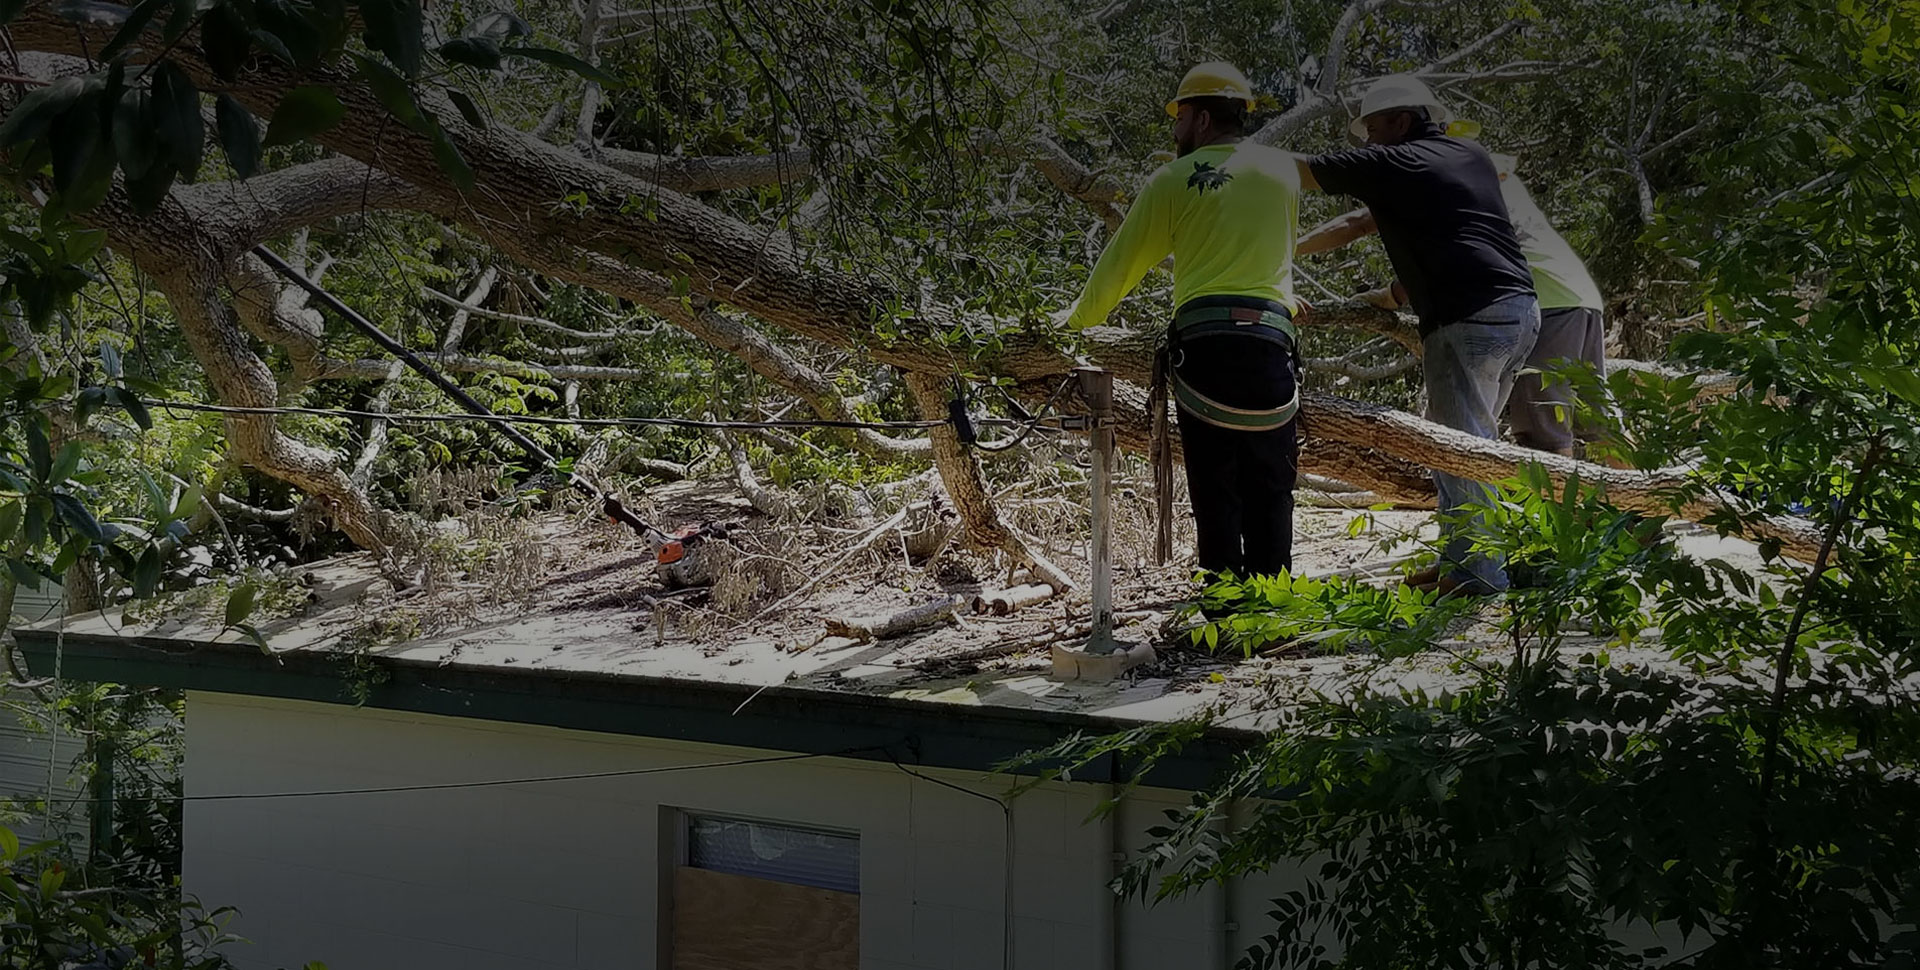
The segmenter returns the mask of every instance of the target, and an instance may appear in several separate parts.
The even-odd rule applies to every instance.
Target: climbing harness
[[[1289,311],[1279,303],[1251,298],[1233,297],[1205,297],[1190,301],[1177,312],[1170,332],[1169,348],[1172,355],[1167,368],[1174,398],[1182,408],[1204,422],[1230,430],[1255,431],[1278,430],[1294,418],[1300,405],[1297,381],[1293,396],[1282,406],[1264,409],[1242,409],[1223,404],[1200,393],[1183,379],[1179,370],[1181,345],[1194,340],[1226,335],[1248,337],[1279,344],[1297,359],[1297,331]]]
[[[1232,430],[1255,432],[1280,429],[1297,416],[1300,404],[1299,381],[1295,381],[1294,394],[1283,406],[1267,409],[1240,409],[1212,400],[1186,383],[1179,371],[1184,358],[1182,345],[1193,340],[1228,335],[1269,341],[1285,348],[1294,361],[1296,378],[1300,371],[1297,330],[1290,311],[1280,303],[1252,297],[1216,296],[1190,300],[1177,311],[1167,336],[1154,355],[1148,405],[1152,420],[1151,460],[1154,468],[1157,514],[1155,554],[1158,565],[1169,561],[1172,551],[1172,452],[1166,403],[1170,392],[1180,409],[1209,424]]]

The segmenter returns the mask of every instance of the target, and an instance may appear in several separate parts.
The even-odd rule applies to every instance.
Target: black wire
[[[980,792],[924,774],[907,767],[896,758],[890,749],[882,749],[890,761],[896,768],[910,776],[978,798],[991,802],[1005,813],[1012,809],[1007,801],[995,796]]]
[[[994,453],[1007,451],[1017,446],[1036,429],[1063,395],[1065,391],[1075,383],[1075,378],[1067,377],[1046,401],[1012,438],[1002,443],[991,445],[977,442],[974,447],[982,451]]]
[[[228,414],[285,415],[374,419],[400,422],[522,424],[554,426],[618,427],[625,426],[661,426],[727,430],[828,428],[894,430],[925,430],[949,424],[944,420],[884,421],[792,420],[730,421],[642,417],[602,418],[568,418],[528,415],[478,414],[459,412],[379,412],[362,410],[291,407],[241,407],[188,402],[146,401],[148,408]],[[987,424],[1015,423],[1004,419],[988,419]]]
[[[776,763],[872,752],[887,752],[887,747],[875,745],[826,752],[784,755],[722,762],[714,762],[601,772],[478,781],[345,789],[266,792],[224,793],[197,795],[116,798],[112,801],[144,801],[165,802],[220,801],[338,796],[481,788],[648,775],[653,774]],[[94,803],[102,800],[88,796],[56,799],[20,799],[27,802]]]
[[[301,416],[387,420],[391,422],[520,424],[573,427],[635,427],[656,426],[727,430],[831,428],[836,429],[925,430],[950,425],[948,420],[868,421],[805,419],[750,421],[732,421],[653,417],[571,418],[532,415],[478,414],[459,412],[379,412],[345,408],[269,407],[247,407],[171,401],[147,400],[143,402],[149,409],[227,414]],[[1057,427],[1043,427],[1044,414],[1022,421],[1005,418],[982,418],[975,422],[985,427],[1021,427],[1021,438],[1034,430],[1059,431]],[[1005,450],[1005,446],[988,450]]]

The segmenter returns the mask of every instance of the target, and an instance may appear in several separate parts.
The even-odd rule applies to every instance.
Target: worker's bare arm
[[[1302,191],[1317,191],[1322,189],[1312,171],[1308,156],[1295,154],[1294,156],[1298,171],[1300,184]]]
[[[1363,237],[1377,232],[1377,225],[1370,209],[1362,208],[1333,218],[1310,231],[1297,242],[1296,255],[1303,256],[1343,247]]]

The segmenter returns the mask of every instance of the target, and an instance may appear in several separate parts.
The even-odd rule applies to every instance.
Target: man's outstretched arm
[[[1370,209],[1362,208],[1330,219],[1307,233],[1296,243],[1296,256],[1303,256],[1343,247],[1363,237],[1377,233],[1377,225]]]
[[[1070,329],[1079,330],[1104,323],[1108,315],[1151,269],[1163,261],[1172,250],[1172,223],[1167,201],[1156,183],[1151,185],[1129,208],[1121,226],[1099,258],[1078,300],[1063,316]]]

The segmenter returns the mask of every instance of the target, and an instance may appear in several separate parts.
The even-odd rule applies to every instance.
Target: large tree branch
[[[795,182],[811,176],[814,170],[810,150],[801,149],[762,155],[734,156],[674,156],[607,147],[597,149],[601,160],[616,169],[676,191],[691,192],[747,188]]]
[[[219,296],[230,279],[231,265],[220,258],[224,249],[185,208],[171,201],[149,215],[135,215],[118,189],[83,217],[87,222],[106,231],[110,242],[155,282],[166,297],[201,368],[219,400],[229,406],[258,408],[277,406],[279,389],[271,371],[249,345],[239,312]],[[380,513],[339,468],[339,455],[284,434],[272,415],[235,414],[224,417],[230,454],[239,461],[297,487],[319,502],[354,543],[384,556],[387,547]],[[277,292],[266,298],[277,305]]]
[[[1700,489],[1684,470],[1670,469],[1647,471],[1617,469],[1475,437],[1388,407],[1310,394],[1304,404],[1316,433],[1348,441],[1365,439],[1392,453],[1442,471],[1479,481],[1500,481],[1531,462],[1542,466],[1557,487],[1573,480],[1602,488],[1610,501],[1622,509],[1659,514],[1676,513],[1695,522],[1742,508],[1736,498]],[[1803,560],[1813,556],[1821,539],[1814,524],[1803,519],[1770,518],[1751,522],[1751,536],[1779,541],[1784,551]]]
[[[1094,171],[1078,161],[1060,144],[1044,134],[1036,134],[1023,146],[1012,143],[993,132],[984,132],[976,140],[976,144],[1005,156],[1024,159],[1029,162],[1053,185],[1069,196],[1083,203],[1102,220],[1110,231],[1117,231],[1125,214],[1118,204],[1126,198],[1127,193],[1117,180]]]
[[[238,252],[285,232],[338,217],[378,210],[421,207],[421,193],[405,181],[379,175],[365,164],[350,158],[334,157],[257,175],[245,181],[233,180],[174,187],[173,197],[222,235],[226,250]]]

